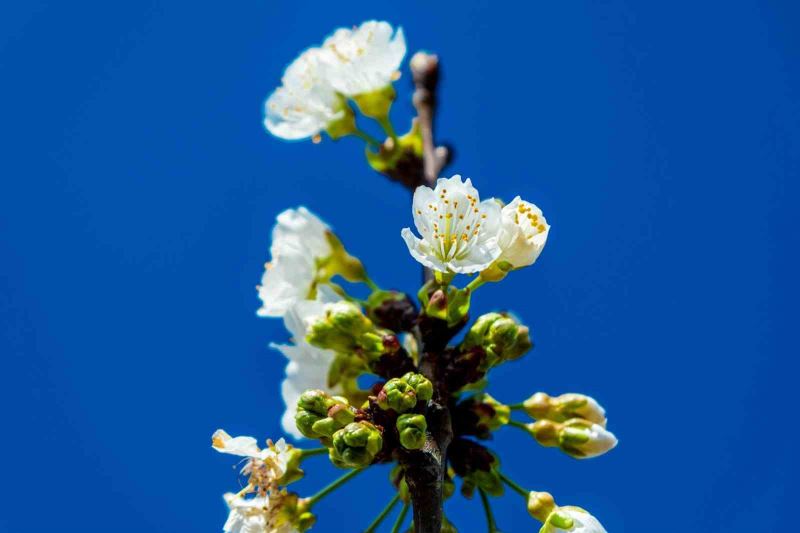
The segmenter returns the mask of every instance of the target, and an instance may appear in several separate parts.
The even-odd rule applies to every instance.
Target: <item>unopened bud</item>
[[[354,420],[355,411],[344,397],[332,396],[320,390],[310,390],[303,393],[298,400],[298,409],[294,419],[298,429],[303,435],[309,438],[324,438],[331,437],[335,432]]]
[[[341,468],[361,468],[369,465],[383,446],[383,441],[381,433],[375,426],[368,422],[363,421],[351,423],[339,430],[333,435],[332,444],[329,454],[334,465]]]
[[[418,401],[426,401],[432,398],[433,390],[432,383],[422,375],[410,372],[399,378],[393,378],[386,382],[377,397],[377,402],[380,407],[385,410],[392,409],[398,413],[402,413],[415,407]]]
[[[519,324],[512,318],[499,313],[488,313],[478,318],[468,332],[462,344],[462,349],[469,349],[475,347],[481,347],[487,353],[487,360],[486,364],[490,367],[503,362],[519,358],[532,348],[532,343],[530,339],[528,328]]]
[[[573,457],[580,459],[595,457],[603,454],[614,448],[618,442],[615,436],[600,425],[581,419],[572,419],[562,423],[545,420],[540,420],[532,424],[528,424],[529,431],[541,445],[548,447],[558,447],[565,453]]]
[[[324,314],[315,318],[310,324],[306,338],[307,342],[317,347],[342,352],[347,352],[355,349],[361,336],[374,330],[374,326],[357,305],[346,301],[326,304]]]
[[[523,404],[527,414],[536,420],[546,419],[558,422],[563,422],[575,418],[581,418],[605,427],[607,422],[604,409],[591,397],[574,393],[568,393],[555,397],[551,397],[545,393],[538,392],[526,400]]]
[[[422,448],[425,442],[426,438],[427,423],[424,415],[418,414],[403,414],[398,417],[396,424],[401,445],[405,448],[410,450],[414,450]]]
[[[530,491],[527,501],[527,508],[531,516],[544,523],[556,507],[555,501],[552,495],[547,492],[540,492]]]

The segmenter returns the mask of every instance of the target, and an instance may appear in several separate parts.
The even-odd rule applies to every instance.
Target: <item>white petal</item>
[[[247,436],[241,436],[233,438],[222,429],[218,429],[212,436],[212,447],[219,452],[246,457],[257,457],[260,451],[255,438]]]

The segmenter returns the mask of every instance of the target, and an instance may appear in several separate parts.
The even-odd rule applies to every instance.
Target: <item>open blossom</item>
[[[224,533],[298,533],[291,523],[281,516],[281,495],[267,495],[246,499],[228,492],[224,498],[230,510],[228,518],[223,527]]]
[[[502,252],[498,261],[507,261],[515,268],[519,268],[533,264],[537,259],[545,245],[550,228],[540,209],[536,205],[522,200],[518,195],[512,202],[503,207],[501,214],[501,223],[498,244]]]
[[[319,134],[333,123],[344,118],[350,112],[345,103],[328,81],[325,64],[332,63],[331,52],[317,48],[312,48],[302,53],[286,70],[282,79],[282,86],[276,89],[266,101],[264,125],[271,134],[287,140],[297,140],[312,137]]]
[[[286,377],[281,386],[282,395],[286,408],[281,420],[284,431],[298,439],[304,438],[295,425],[295,415],[297,411],[297,402],[301,394],[307,390],[316,389],[335,394],[340,393],[339,389],[328,387],[328,373],[335,356],[334,351],[321,349],[311,345],[305,341],[309,321],[311,316],[318,316],[323,313],[325,303],[334,301],[339,297],[328,290],[321,290],[316,301],[297,302],[284,317],[284,324],[292,336],[293,344],[286,345],[272,344],[271,346],[281,352],[289,361],[286,368]]]
[[[326,73],[329,83],[339,92],[349,97],[377,91],[391,84],[406,53],[406,43],[401,27],[395,32],[390,24],[385,21],[368,21],[353,29],[341,28],[324,41],[322,48],[331,53],[322,57],[328,68]]]
[[[240,473],[249,477],[249,489],[257,490],[262,494],[271,489],[275,488],[280,481],[286,474],[291,457],[292,447],[282,439],[274,443],[268,442],[268,447],[260,449],[255,438],[247,436],[232,437],[222,429],[218,429],[212,436],[212,447],[219,452],[245,457],[249,459]]]
[[[540,531],[540,533],[607,533],[605,529],[596,518],[581,508],[572,506],[557,507],[556,513],[562,518],[567,518],[566,523],[561,522],[564,527],[560,527],[554,523],[557,520],[548,519]],[[571,528],[565,526],[571,522]]]
[[[472,186],[470,178],[463,182],[459,174],[447,179],[438,179],[435,190],[423,185],[415,190],[413,201],[413,214],[415,225],[422,238],[416,237],[409,228],[404,228],[401,234],[412,256],[423,265],[438,271],[456,273],[473,273],[487,268],[501,253],[497,240],[500,223],[501,208],[495,200],[480,201],[479,192]]]
[[[303,206],[296,209],[288,209],[279,214],[272,233],[271,260],[266,266],[258,292],[263,305],[257,312],[259,316],[272,317],[282,317],[295,302],[309,298],[314,293],[317,260],[331,256],[332,250],[326,235],[331,229]]]

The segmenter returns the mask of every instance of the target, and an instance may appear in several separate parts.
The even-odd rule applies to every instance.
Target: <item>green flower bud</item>
[[[523,402],[524,409],[531,418],[538,419],[545,419],[557,422],[563,422],[575,418],[581,418],[605,427],[607,422],[604,409],[591,397],[574,393],[568,393],[555,397],[551,397],[545,393],[538,392]]]
[[[308,438],[317,438],[321,436],[314,431],[313,425],[324,418],[312,412],[301,409],[298,409],[295,415],[295,424],[301,434]]]
[[[427,401],[431,399],[433,395],[433,383],[421,374],[410,372],[408,372],[401,378],[413,388],[416,394],[418,401]]]
[[[392,378],[386,382],[377,397],[377,402],[380,407],[385,410],[392,409],[398,413],[402,413],[415,407],[417,403],[417,396],[414,388],[401,378]]]
[[[312,345],[325,349],[329,349],[340,352],[352,352],[359,346],[359,338],[366,333],[371,332],[375,329],[371,321],[365,316],[357,305],[346,301],[325,304],[325,313],[317,318],[310,324],[306,339]]]
[[[361,468],[369,465],[383,446],[383,441],[381,433],[375,426],[368,422],[362,421],[351,423],[334,433],[332,440],[332,446],[330,450],[330,459],[335,466],[342,468]]]
[[[528,328],[519,324],[512,318],[499,313],[488,313],[478,318],[468,332],[462,344],[462,349],[468,349],[478,346],[484,349],[487,355],[486,367],[490,367],[503,362],[519,358],[532,348],[532,343],[530,339]]]
[[[421,449],[425,443],[426,437],[427,423],[424,415],[418,414],[404,414],[398,417],[396,424],[401,445],[405,448],[411,450]]]
[[[328,394],[321,390],[316,390],[312,389],[302,393],[297,404],[298,408],[321,416],[327,416],[327,411],[334,403],[333,399]]]
[[[540,420],[527,426],[528,430],[540,444],[546,447],[558,447],[565,453],[573,457],[580,459],[595,457],[601,455],[614,448],[618,442],[615,436],[600,425],[581,419],[572,419],[560,424],[549,420]]]
[[[300,513],[292,525],[301,533],[306,531],[312,527],[316,522],[316,517],[312,512],[306,511],[307,512]]]

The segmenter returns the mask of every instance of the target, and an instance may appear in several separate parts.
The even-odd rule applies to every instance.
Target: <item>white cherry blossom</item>
[[[260,449],[255,438],[247,436],[232,437],[222,429],[218,429],[212,436],[212,447],[219,452],[248,458],[240,473],[249,477],[249,484],[245,492],[257,490],[262,494],[276,487],[286,473],[291,456],[292,447],[282,438],[275,443],[267,441],[268,445],[265,449]]]
[[[434,189],[422,185],[415,190],[412,207],[415,225],[422,238],[416,237],[409,228],[404,228],[401,234],[412,256],[423,265],[441,272],[460,273],[472,273],[480,271],[489,266],[501,253],[497,240],[500,224],[501,206],[493,199],[481,201],[477,190],[473,187],[470,178],[463,182],[459,174],[448,179],[440,178]]]
[[[503,207],[501,214],[501,223],[498,244],[502,252],[498,260],[508,262],[515,268],[519,268],[533,264],[539,256],[545,245],[549,232],[550,227],[541,211],[536,205],[522,200],[518,195],[513,201]]]
[[[297,533],[296,529],[284,520],[280,520],[279,515],[281,508],[281,498],[267,495],[246,499],[228,492],[223,496],[230,510],[228,518],[223,527],[224,533]]]
[[[282,85],[273,92],[265,103],[265,116],[264,125],[271,134],[287,140],[297,140],[317,136],[332,123],[345,117],[348,110],[344,101],[336,92],[329,82],[325,65],[333,63],[332,52],[318,48],[312,48],[305,51],[287,67],[282,80]]]
[[[566,530],[555,525],[549,518],[540,531],[540,533],[607,533],[605,529],[596,518],[586,511],[578,507],[570,506],[557,507],[556,513],[571,520],[573,525]]]
[[[325,304],[338,300],[340,296],[321,286],[317,300],[297,302],[284,317],[285,326],[292,336],[293,344],[272,344],[271,346],[281,352],[289,361],[286,368],[286,377],[281,386],[281,392],[286,408],[281,420],[283,429],[297,439],[305,438],[295,426],[295,415],[297,411],[297,401],[302,393],[310,389],[319,389],[336,395],[341,392],[338,387],[332,388],[328,386],[328,373],[335,356],[334,351],[321,349],[311,345],[305,341],[308,325],[314,317],[323,314]]]
[[[339,92],[346,96],[351,97],[380,90],[391,84],[398,74],[398,70],[406,52],[406,44],[402,28],[398,28],[396,32],[388,22],[370,20],[353,29],[340,28],[324,41],[322,48],[331,53],[320,57],[328,68],[326,73],[329,83]]]
[[[330,256],[333,252],[325,234],[331,229],[303,206],[296,209],[288,209],[278,215],[276,225],[272,232],[271,260],[266,266],[258,291],[262,304],[257,314],[264,317],[282,317],[295,302],[308,298],[315,288],[316,266],[317,260]]]

